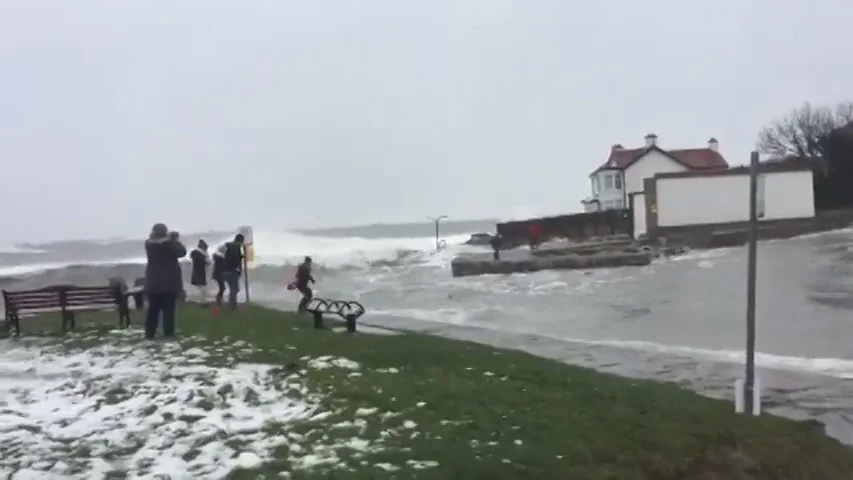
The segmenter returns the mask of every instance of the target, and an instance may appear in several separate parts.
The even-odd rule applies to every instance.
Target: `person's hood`
[[[149,236],[149,237],[146,241],[146,243],[162,243],[166,242],[170,240],[170,238],[167,234],[167,236]]]

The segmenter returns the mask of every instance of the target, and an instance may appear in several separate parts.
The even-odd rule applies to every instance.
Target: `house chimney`
[[[719,143],[717,139],[712,137],[708,141],[708,148],[713,151],[718,152],[719,148]]]
[[[645,136],[645,143],[646,147],[650,147],[656,145],[657,137],[654,133],[650,133]]]
[[[623,146],[621,144],[617,143],[613,145],[612,146],[612,150],[622,150],[623,148]]]

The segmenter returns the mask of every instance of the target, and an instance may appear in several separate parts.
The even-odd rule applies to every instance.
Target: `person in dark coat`
[[[204,239],[200,239],[196,248],[192,250],[190,254],[191,264],[191,284],[199,290],[200,299],[203,304],[207,301],[207,269],[211,262],[208,252],[208,245]]]
[[[489,244],[493,250],[493,259],[496,261],[500,261],[500,249],[502,245],[502,237],[497,233],[491,236],[489,240]]]
[[[244,236],[238,233],[231,242],[227,242],[220,247],[214,255],[214,276],[219,286],[219,291],[216,297],[217,305],[221,306],[223,298],[225,285],[227,284],[229,300],[229,306],[232,310],[236,310],[238,306],[238,294],[240,290],[240,280],[242,273],[244,255],[243,250]]]
[[[145,245],[147,259],[145,275],[145,292],[148,298],[148,308],[146,317],[145,332],[146,338],[153,339],[162,315],[162,322],[163,334],[166,339],[174,336],[175,328],[175,313],[178,296],[183,292],[183,285],[182,272],[178,261],[187,254],[186,247],[181,243],[178,232],[170,232],[165,224],[159,223],[153,226]]]
[[[295,287],[303,296],[298,305],[298,312],[304,312],[308,306],[313,297],[313,292],[308,283],[316,283],[312,275],[312,259],[310,256],[306,256],[303,263],[298,266],[295,281]]]

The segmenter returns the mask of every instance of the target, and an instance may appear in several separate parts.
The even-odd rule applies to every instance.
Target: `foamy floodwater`
[[[237,468],[254,468],[271,459],[275,449],[286,445],[293,469],[307,469],[322,465],[335,467],[340,448],[362,453],[381,450],[380,443],[357,437],[341,439],[289,431],[296,422],[320,422],[336,412],[321,409],[322,394],[309,392],[297,373],[284,373],[274,365],[234,363],[234,355],[253,351],[246,343],[189,346],[180,344],[117,341],[83,350],[33,341],[0,343],[0,477],[19,479],[94,479],[120,473],[132,478],[221,479]],[[324,357],[316,359],[304,358],[305,369],[359,369],[359,364],[346,359]],[[140,338],[141,332],[115,331],[110,334],[120,341],[124,337]]]
[[[733,248],[691,252],[642,267],[452,278],[448,267],[452,256],[483,248],[453,245],[468,233],[491,231],[490,221],[450,225],[441,231],[451,246],[436,253],[431,224],[395,226],[375,225],[320,232],[257,232],[257,267],[251,270],[251,299],[293,310],[300,296],[283,288],[292,278],[292,264],[308,253],[317,263],[315,294],[323,297],[359,300],[369,311],[358,323],[418,330],[489,343],[499,337],[502,344],[529,348],[532,336],[561,342],[559,359],[629,375],[682,381],[701,391],[729,391],[733,377],[742,376],[746,304],[746,248]],[[789,405],[792,398],[810,415],[816,408],[836,408],[849,391],[853,368],[853,242],[850,229],[791,239],[759,243],[757,298],[758,350],[757,362],[760,367],[790,373],[777,401]],[[131,279],[143,274],[142,265],[96,266],[65,268],[0,281],[15,288],[33,288],[53,284],[101,283],[113,275]],[[81,258],[128,258],[139,254],[139,241],[92,245],[37,245],[53,261],[71,261]],[[763,384],[772,392],[777,374]],[[792,390],[812,392],[794,395]]]

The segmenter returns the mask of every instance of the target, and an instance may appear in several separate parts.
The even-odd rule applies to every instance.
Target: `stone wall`
[[[649,240],[654,241],[665,237],[668,244],[688,246],[692,248],[716,248],[734,246],[745,244],[748,240],[749,222],[731,222],[729,223],[667,227],[657,227],[649,234]],[[811,218],[760,221],[758,231],[759,239],[770,239],[789,238],[807,234],[844,228],[853,224],[853,209],[843,210],[821,211]]]
[[[524,244],[528,242],[530,225],[535,224],[539,226],[544,240],[555,238],[566,238],[574,240],[581,240],[604,236],[622,234],[631,235],[633,230],[632,223],[632,217],[628,209],[621,210],[610,210],[530,219],[498,223],[496,229],[506,242],[513,244]]]

